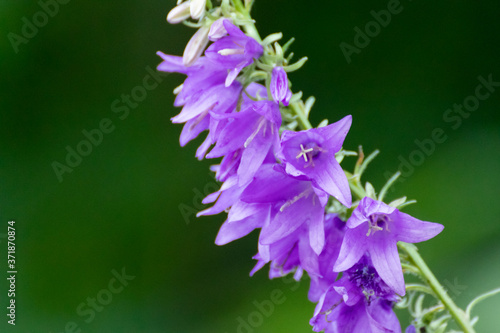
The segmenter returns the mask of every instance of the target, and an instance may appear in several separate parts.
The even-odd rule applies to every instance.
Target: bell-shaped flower
[[[271,77],[270,88],[271,94],[275,102],[279,103],[283,103],[283,105],[288,106],[290,99],[292,95],[290,88],[289,90],[289,85],[287,75],[284,69],[278,66],[273,68]]]
[[[335,272],[345,271],[357,263],[365,253],[368,253],[375,269],[383,281],[398,294],[402,296],[405,294],[405,284],[397,246],[397,242],[418,243],[432,238],[443,230],[443,225],[436,223],[421,221],[386,204],[365,196],[360,202],[347,222],[347,230],[343,241],[338,259],[334,267]]]
[[[347,305],[343,300],[342,295],[332,286],[323,296],[318,303],[313,317],[310,322],[314,332],[335,333],[401,333],[401,329],[399,321],[393,310],[393,303],[382,299],[378,299],[368,304],[361,298],[352,306]]]
[[[240,185],[248,183],[253,177],[268,155],[279,148],[279,128],[281,125],[281,115],[278,106],[274,103],[270,101],[253,101],[245,96],[241,111],[219,116],[228,120],[219,135],[215,147],[207,154],[206,158],[213,158],[230,155],[241,149],[241,158],[237,171]],[[266,90],[261,86],[254,83],[252,90],[257,95],[256,89]]]
[[[277,155],[280,160],[284,163],[287,173],[295,177],[303,176],[312,181],[313,185],[317,188],[333,196],[345,206],[350,207],[352,200],[348,182],[343,170],[335,158],[335,154],[340,150],[351,125],[352,117],[349,115],[337,122],[327,126],[298,132],[284,131],[281,140],[281,148]]]
[[[252,276],[255,272],[259,270],[266,264],[270,262],[269,277],[271,279],[284,276],[295,271],[294,278],[299,281],[305,270],[310,276],[319,275],[318,255],[313,250],[310,243],[308,225],[303,224],[289,235],[277,241],[267,245],[259,243],[258,247],[259,251],[254,257],[258,262],[250,274]],[[269,222],[262,226],[264,228],[268,226],[274,215]],[[277,214],[275,209],[272,214]]]
[[[302,181],[294,178],[281,171],[279,165],[273,165],[264,164],[256,174],[253,181],[246,187],[241,196],[241,200],[248,203],[272,204],[273,208],[270,223],[262,227],[259,239],[259,243],[264,246],[271,245],[287,237],[303,226],[307,226],[304,230],[311,248],[316,254],[320,254],[325,244],[324,223],[324,211],[328,198],[327,194],[313,187],[310,181]],[[263,259],[268,261],[269,257],[260,252]]]
[[[336,333],[356,333],[360,332],[367,333],[401,333],[400,324],[393,310],[393,306],[399,299],[392,289],[387,286],[374,269],[369,257],[363,257],[357,264],[343,274],[341,279],[332,283],[330,287],[325,291],[319,300],[313,317],[310,322],[315,332]]]
[[[224,182],[219,190],[206,196],[202,201],[203,205],[204,204],[214,203],[213,206],[206,209],[197,213],[197,217],[201,216],[214,215],[221,213],[230,209],[231,206],[238,202],[241,194],[245,188],[244,186],[239,186],[237,176],[233,175]]]
[[[225,83],[227,87],[234,81],[243,68],[253,63],[254,60],[262,55],[263,51],[263,47],[254,39],[248,36],[244,33],[228,19],[223,19],[223,25],[228,34],[229,35],[219,39],[210,46],[208,48],[205,52],[206,56],[217,63],[223,68],[229,70]]]
[[[345,232],[345,222],[340,219],[336,214],[326,214],[324,223],[325,233],[325,246],[318,258],[318,262],[319,274],[314,275],[310,275],[311,280],[308,297],[311,302],[317,302],[323,293],[329,288],[331,284],[337,280],[338,273],[333,271],[332,268],[337,259]]]
[[[228,217],[219,230],[215,243],[218,245],[223,245],[245,236],[255,229],[260,228],[268,222],[270,215],[271,205],[265,204],[250,204],[242,201],[238,201],[232,205],[228,213]]]
[[[242,85],[236,82],[227,88],[224,83],[227,72],[205,57],[199,58],[193,66],[186,67],[183,63],[182,58],[177,56],[167,55],[161,52],[156,53],[164,60],[158,67],[158,71],[183,73],[182,74],[188,75],[182,86],[176,90],[177,94],[174,105],[183,107],[180,113],[171,119],[173,123],[186,123],[180,135],[180,145],[183,146],[195,138],[202,132],[209,129],[220,129],[219,120],[211,118],[211,114],[223,114],[232,112],[236,107],[238,99],[242,90]],[[208,149],[217,140],[216,133],[211,133],[207,138],[197,152],[197,157],[202,159]]]

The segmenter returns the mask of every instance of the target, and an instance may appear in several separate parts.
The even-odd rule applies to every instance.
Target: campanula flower
[[[337,161],[335,155],[341,148],[350,127],[352,119],[352,116],[347,116],[339,121],[327,126],[298,132],[284,131],[281,140],[281,148],[278,153],[278,157],[284,164],[288,174],[296,177],[303,176],[312,181],[313,185],[317,188],[333,196],[345,206],[350,207],[352,200],[348,182],[344,172]]]
[[[405,294],[405,284],[397,246],[397,242],[418,243],[432,238],[443,230],[443,225],[419,220],[407,214],[401,212],[397,209],[386,204],[365,196],[360,202],[347,222],[347,229],[334,270],[338,272],[347,270],[357,263],[364,254],[368,253],[375,269],[383,281],[398,294],[402,296]]]
[[[166,72],[175,72],[187,75],[186,79],[177,93],[174,105],[183,107],[180,113],[171,119],[173,123],[186,123],[180,135],[180,145],[183,146],[195,138],[202,132],[211,129],[214,133],[209,134],[198,150],[196,155],[199,159],[203,158],[206,152],[209,148],[217,139],[217,129],[220,130],[219,119],[215,119],[210,115],[219,114],[231,113],[236,107],[239,96],[242,90],[242,86],[239,82],[235,82],[229,87],[224,86],[226,71],[205,57],[199,58],[193,66],[186,67],[183,63],[182,58],[177,56],[167,55],[161,52],[156,52],[164,61],[158,66],[158,70]]]
[[[217,63],[222,68],[229,70],[225,83],[227,87],[233,82],[243,68],[253,63],[254,60],[262,55],[263,51],[263,47],[254,39],[246,35],[236,26],[227,19],[223,19],[223,25],[228,34],[229,35],[219,39],[210,46],[208,48],[205,52],[205,56]]]
[[[318,302],[321,296],[337,279],[338,273],[333,271],[332,268],[338,256],[345,232],[345,222],[340,219],[336,214],[326,214],[324,223],[325,233],[325,246],[318,258],[318,264],[319,274],[314,275],[310,275],[311,280],[308,297],[311,302]]]
[[[224,127],[218,136],[218,139],[214,148],[207,154],[206,158],[213,158],[231,155],[241,150],[241,158],[237,172],[240,184],[248,183],[253,177],[268,155],[279,148],[279,129],[281,125],[281,116],[278,105],[270,101],[253,101],[245,95],[239,112],[235,112],[228,114],[224,114],[218,117],[227,119]],[[252,95],[258,95],[258,91],[265,91],[265,87],[254,83],[247,88]]]
[[[306,232],[310,246],[316,254],[320,254],[325,244],[324,223],[324,210],[329,196],[322,191],[314,188],[310,181],[299,180],[286,174],[279,165],[266,165],[262,166],[256,174],[253,181],[246,187],[241,196],[241,200],[248,203],[265,203],[273,205],[273,214],[269,224],[262,227],[259,239],[261,245],[271,245],[285,238],[304,225],[308,226]]]
[[[384,282],[379,276],[372,265],[369,257],[365,256],[349,270],[344,273],[341,279],[331,284],[321,297],[316,307],[314,315],[310,322],[314,331],[319,332],[323,330],[327,333],[356,333],[360,332],[367,333],[379,333],[386,332],[401,333],[401,328],[399,322],[392,308],[395,301],[399,301],[399,297]]]

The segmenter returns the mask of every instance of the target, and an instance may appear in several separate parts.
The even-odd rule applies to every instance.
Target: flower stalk
[[[464,333],[476,333],[469,319],[463,310],[459,308],[447,293],[418,252],[416,246],[402,242],[399,242],[397,246],[407,254],[412,264],[416,266],[419,270],[421,275],[430,288],[434,291],[436,297],[441,301],[458,325],[462,328]]]
[[[260,230],[258,253],[253,257],[257,263],[251,275],[269,263],[269,278],[281,277],[291,273],[298,282],[305,272],[310,278],[309,300],[318,304],[310,323],[315,331],[355,333],[373,331],[401,332],[401,326],[393,310],[394,306],[407,307],[415,319],[405,332],[427,331],[444,333],[451,318],[467,333],[475,333],[473,326],[477,318],[469,318],[473,306],[485,298],[500,293],[500,289],[482,295],[472,301],[465,312],[455,304],[424,261],[413,244],[429,240],[440,233],[444,228],[441,224],[419,220],[399,210],[415,201],[402,197],[387,204],[384,200],[389,189],[399,176],[399,172],[393,175],[378,193],[370,182],[362,183],[361,177],[369,164],[379,154],[378,149],[366,157],[360,145],[358,153],[341,148],[353,122],[350,114],[331,124],[326,119],[314,128],[308,118],[315,99],[311,96],[304,103],[301,92],[293,94],[287,73],[300,69],[306,61],[307,56],[290,65],[293,53],[286,55],[293,39],[281,46],[282,33],[274,33],[262,39],[249,12],[254,0],[222,0],[220,8],[205,0],[180,1],[168,16],[171,23],[182,23],[198,29],[186,47],[183,58],[157,52],[163,61],[157,68],[162,71],[183,73],[188,77],[176,92],[176,106],[183,106],[182,111],[171,120],[175,123],[185,123],[180,139],[182,147],[206,130],[208,134],[196,152],[197,159],[221,158],[220,164],[210,167],[222,184],[219,190],[207,196],[202,203],[214,205],[200,212],[196,216],[227,213],[227,219],[221,227],[215,241],[216,245],[223,245],[245,236],[256,229]],[[358,155],[353,173],[346,171],[340,165],[345,157]],[[422,278],[424,284],[405,284],[404,273],[412,273]],[[423,309],[425,295],[434,296],[439,302],[433,306]]]

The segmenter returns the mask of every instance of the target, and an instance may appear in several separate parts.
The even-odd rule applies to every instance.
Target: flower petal
[[[334,123],[327,126],[314,129],[316,132],[325,138],[325,142],[326,141],[330,142],[327,144],[331,150],[336,152],[339,151],[342,146],[344,141],[351,126],[352,122],[352,117],[353,116],[349,115]]]
[[[410,243],[416,243],[428,240],[434,237],[438,234],[444,229],[443,225],[436,223],[422,221],[415,218],[407,214],[398,211],[398,212],[394,214],[397,218],[394,219],[396,238],[399,241]]]
[[[242,195],[241,200],[246,202],[263,203],[272,203],[289,200],[304,191],[311,186],[310,182],[299,181],[287,175],[273,169],[273,164],[264,164],[259,170],[254,180],[246,188]]]
[[[370,319],[371,325],[377,327],[378,330],[372,332],[391,333],[401,333],[401,326],[397,317],[392,308],[391,303],[381,299],[374,302],[367,307],[367,313]]]
[[[302,197],[277,213],[269,225],[263,228],[261,233],[260,242],[263,244],[271,244],[289,235],[303,224],[312,221],[312,219],[318,219],[318,214],[323,214],[324,208],[318,204],[314,205],[314,200],[318,201],[314,193],[312,192]]]
[[[383,233],[374,234],[369,244],[369,253],[374,267],[382,280],[392,289],[401,296],[405,296],[405,284],[399,254],[397,247],[397,241]]]
[[[316,216],[311,216],[309,224],[309,241],[312,248],[317,255],[320,255],[324,247],[325,242],[324,219],[324,214],[322,209],[320,210],[316,210]]]
[[[316,186],[334,197],[347,207],[350,208],[352,204],[352,198],[348,182],[345,173],[336,160],[332,159],[329,163],[324,163],[321,168],[315,168],[311,175],[311,177]]]
[[[318,258],[310,244],[310,242],[307,237],[301,237],[298,244],[299,246],[299,251],[300,265],[304,270],[308,272],[309,275],[313,275],[320,276],[319,267],[319,263]]]
[[[344,271],[350,268],[359,261],[366,251],[368,247],[366,240],[367,226],[360,226],[354,229],[347,229],[342,243],[340,251],[339,256],[334,266],[333,271],[338,272]]]
[[[263,135],[260,130],[252,140],[249,144],[243,151],[240,164],[237,171],[239,179],[239,183],[241,186],[247,183],[252,180],[255,174],[263,163],[270,149],[273,142],[271,137],[268,135]]]
[[[230,222],[228,218],[221,227],[217,236],[215,243],[218,245],[224,245],[232,241],[243,237],[247,235],[252,231],[257,228],[261,227],[265,224],[265,220],[269,218],[269,209],[261,209],[258,214],[248,217],[242,220]]]

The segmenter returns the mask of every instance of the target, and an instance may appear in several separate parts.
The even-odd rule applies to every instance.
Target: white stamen
[[[313,189],[308,189],[296,196],[292,199],[286,202],[280,208],[280,212],[282,212],[287,208],[299,200],[304,197],[307,197],[312,190]]]
[[[218,53],[223,56],[229,55],[240,54],[244,54],[244,49],[221,49],[223,50],[219,50]]]
[[[265,125],[266,123],[266,119],[264,118],[262,118],[259,123],[258,127],[257,128],[244,143],[244,148],[248,148],[247,147],[255,137],[264,125],[263,135],[265,135],[265,131],[266,127]]]
[[[307,153],[312,152],[314,150],[313,148],[305,149],[301,143],[300,145],[301,151],[296,157],[296,159],[298,159],[303,156],[306,163],[307,161],[308,163],[307,154]]]
[[[385,229],[388,232],[390,232],[388,223],[389,225],[390,219],[386,216],[388,215],[371,215],[368,222],[369,224],[369,229],[366,235],[366,236],[370,236],[370,234],[377,232],[375,231],[380,231],[385,230],[382,227],[378,226],[378,221],[380,220],[384,222]]]

